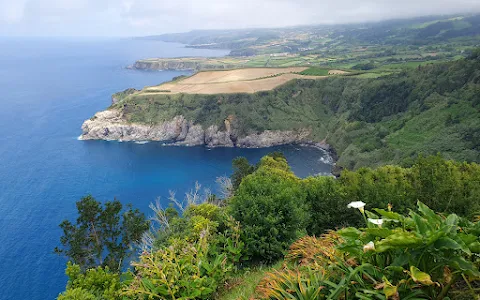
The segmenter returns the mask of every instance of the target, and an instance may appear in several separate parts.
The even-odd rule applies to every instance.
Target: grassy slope
[[[255,290],[258,285],[268,272],[281,268],[283,261],[281,261],[270,267],[264,266],[255,267],[254,269],[243,270],[235,274],[234,277],[229,280],[225,288],[218,293],[215,297],[215,299],[222,300],[246,300],[250,299],[255,294]]]
[[[272,91],[253,94],[203,95],[129,95],[115,106],[123,110],[129,121],[152,124],[167,120],[179,114],[206,126],[217,124],[222,128],[224,119],[230,115],[237,116],[235,126],[241,135],[264,130],[287,130],[307,127],[312,130],[311,139],[319,141],[326,138],[336,149],[340,156],[339,164],[349,168],[406,162],[421,153],[433,154],[440,152],[449,158],[480,162],[478,139],[480,131],[480,59],[424,66],[407,71],[377,78],[345,77],[331,77],[324,80],[294,80]]]

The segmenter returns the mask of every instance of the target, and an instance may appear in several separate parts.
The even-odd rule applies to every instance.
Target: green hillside
[[[247,94],[194,95],[190,94],[164,95],[118,95],[120,100],[114,107],[122,110],[126,118],[131,122],[153,124],[171,119],[178,114],[205,126],[215,124],[222,127],[227,116],[236,116],[234,126],[240,135],[267,130],[285,130],[305,128],[311,129],[311,139],[317,141],[325,140],[335,148],[339,156],[339,165],[353,169],[363,166],[374,166],[389,163],[407,163],[419,154],[435,154],[439,152],[452,159],[480,162],[480,59],[477,51],[468,58],[454,62],[426,65],[376,78],[364,78],[353,76],[332,77],[321,80],[294,80],[272,91]]]

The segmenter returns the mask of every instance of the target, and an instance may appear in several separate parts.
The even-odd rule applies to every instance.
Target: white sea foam
[[[319,161],[326,164],[331,164],[329,165],[333,164],[333,160],[331,156],[327,154],[327,155],[320,157]]]

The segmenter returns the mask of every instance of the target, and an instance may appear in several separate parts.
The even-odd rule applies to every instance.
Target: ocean
[[[330,165],[325,162],[326,154],[317,149],[287,146],[264,149],[235,149],[195,147],[190,148],[162,146],[158,143],[128,143],[97,141],[78,141],[83,121],[109,106],[112,94],[130,87],[139,88],[167,81],[176,76],[190,73],[177,71],[147,72],[124,69],[138,59],[152,57],[207,56],[225,56],[229,51],[190,49],[178,44],[127,39],[91,39],[1,38],[0,43],[0,163],[0,299],[54,299],[65,287],[67,278],[64,274],[66,258],[55,255],[52,250],[58,245],[61,232],[58,226],[64,219],[74,220],[76,216],[75,202],[89,193],[100,201],[118,199],[123,203],[131,203],[148,215],[152,214],[147,206],[159,197],[166,206],[169,189],[176,192],[179,197],[194,186],[196,181],[215,192],[215,177],[231,174],[231,160],[238,156],[244,156],[256,163],[263,155],[275,150],[283,151],[298,177],[330,172]]]

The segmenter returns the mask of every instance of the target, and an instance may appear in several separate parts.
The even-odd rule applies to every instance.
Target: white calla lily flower
[[[375,250],[375,246],[373,242],[374,241],[370,241],[370,242],[363,246],[363,250],[364,252],[373,251]]]
[[[376,219],[368,218],[368,222],[373,223],[373,224],[381,226],[383,224],[384,220],[382,219]]]
[[[355,201],[350,203],[346,206],[349,208],[356,208],[360,210],[362,213],[364,210],[364,206],[367,204],[361,201]]]

